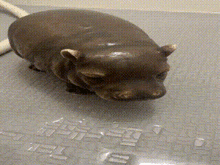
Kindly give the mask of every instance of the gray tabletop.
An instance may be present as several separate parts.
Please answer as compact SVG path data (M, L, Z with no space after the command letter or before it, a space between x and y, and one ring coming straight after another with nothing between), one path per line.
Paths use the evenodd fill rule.
M65 84L53 76L45 73L39 73L28 69L29 63L18 57L12 52L0 57L0 87L1 91L0 106L0 164L11 165L46 165L57 164L68 165L72 164L81 165L142 165L167 163L168 164L190 164L220 165L220 120L219 97L219 23L219 14L177 13L142 11L120 10L106 10L96 9L96 10L112 14L133 22L140 27L161 46L169 43L178 45L178 49L168 58L171 69L165 83L168 93L160 99L147 101L125 102L110 102L91 95L83 96L65 92ZM16 19L0 11L0 40L6 38L7 27ZM32 13L33 12L56 8L42 7L19 6Z

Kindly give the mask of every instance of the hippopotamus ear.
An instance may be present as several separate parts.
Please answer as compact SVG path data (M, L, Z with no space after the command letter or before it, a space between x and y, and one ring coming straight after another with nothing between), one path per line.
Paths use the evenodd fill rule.
M177 46L176 44L172 45L166 45L161 47L161 48L165 54L166 58L168 56L176 50Z
M65 58L70 60L74 62L75 62L81 57L82 53L80 51L71 49L64 49L62 50L61 50L60 54Z

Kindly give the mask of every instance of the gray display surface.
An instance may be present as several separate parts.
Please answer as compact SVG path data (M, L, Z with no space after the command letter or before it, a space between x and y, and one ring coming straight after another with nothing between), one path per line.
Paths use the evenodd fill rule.
M165 82L168 91L165 96L157 100L126 102L105 101L94 95L76 95L65 91L65 84L53 76L28 69L29 63L16 55L12 52L0 57L0 84L1 91L0 106L0 165L50 165L54 164L71 165L128 165L175 164L192 165L196 164L215 165L220 165L220 140L219 77L219 37L219 14L174 13L124 10L106 10L96 9L128 20L142 28L158 45L177 44L178 48L168 59L171 69ZM6 39L8 26L16 19L0 11L0 40ZM30 13L55 8L41 7L19 6Z

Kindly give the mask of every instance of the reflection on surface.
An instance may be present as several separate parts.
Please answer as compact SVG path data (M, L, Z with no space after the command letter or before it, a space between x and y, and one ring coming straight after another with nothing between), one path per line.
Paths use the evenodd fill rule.
M175 164L161 163L142 163L139 165L175 165Z
M176 164L164 163L141 163L138 165L174 165Z

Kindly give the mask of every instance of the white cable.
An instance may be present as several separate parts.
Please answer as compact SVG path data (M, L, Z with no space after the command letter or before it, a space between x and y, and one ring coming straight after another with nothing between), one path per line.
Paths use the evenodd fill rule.
M0 42L0 55L2 55L11 50L11 45L10 47L9 41L10 40L6 39Z
M22 9L19 8L9 3L2 0L0 0L0 7L1 7L7 11L8 11L14 15L19 18L23 17L27 15L29 15L29 13L28 13ZM0 55L1 55L11 50L11 45L10 47L9 41L10 40L6 39L0 42Z
M11 4L2 0L0 0L0 7L1 7L6 10L13 14L17 17L20 18L25 16L30 14L28 13L22 9L18 8L18 7Z

